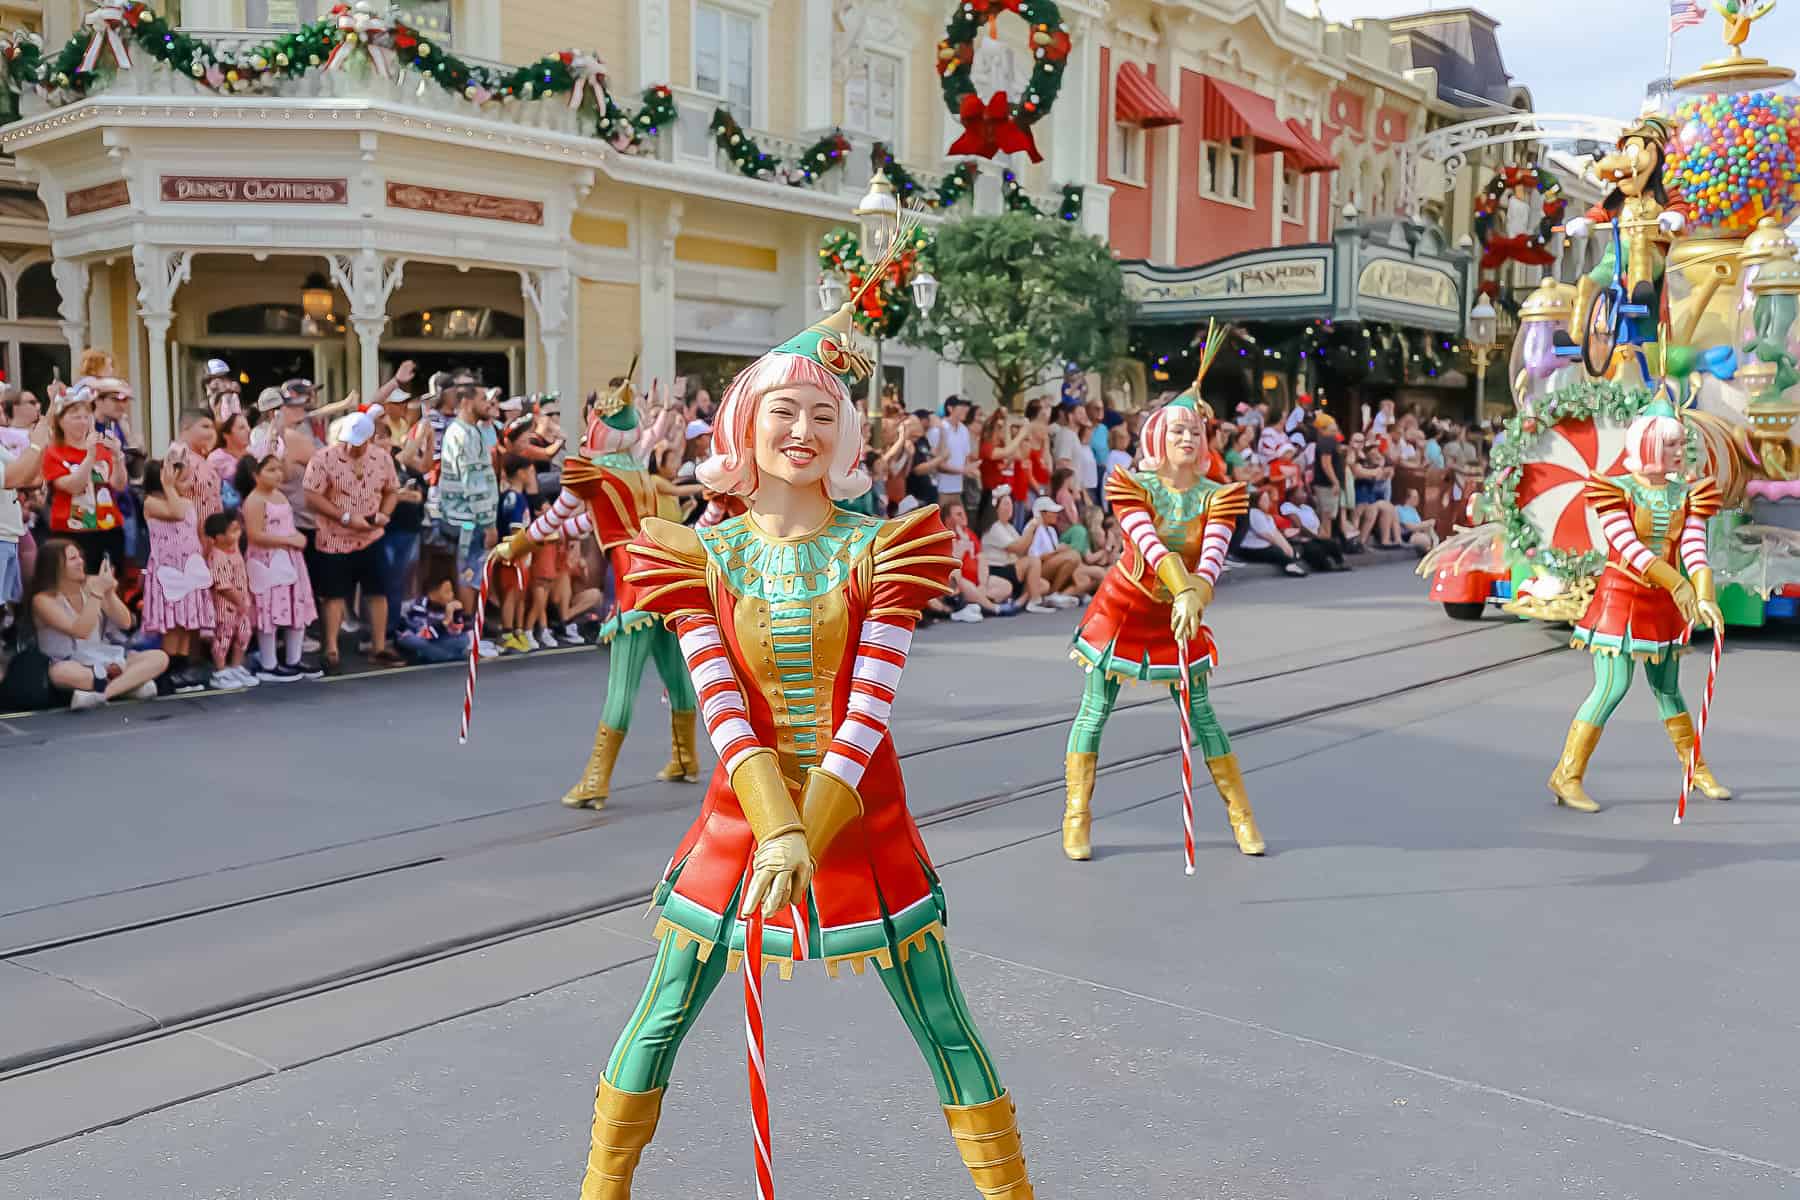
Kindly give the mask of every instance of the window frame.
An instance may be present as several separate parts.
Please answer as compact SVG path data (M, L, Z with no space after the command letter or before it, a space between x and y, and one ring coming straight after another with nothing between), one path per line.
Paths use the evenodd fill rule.
M1229 142L1202 141L1197 165L1198 191L1205 198L1216 202L1254 209L1256 192L1254 139L1248 136L1232 138ZM1233 195L1220 191L1215 185L1218 164L1230 159L1236 160L1242 195Z
M1114 119L1109 136L1107 174L1110 179L1133 186L1145 187L1145 163L1148 147L1147 132L1143 127ZM1128 161L1122 165L1120 161L1121 146L1130 147L1126 152Z
M1281 183L1281 218L1284 223L1303 226L1306 222L1306 176L1296 168L1284 164ZM1288 203L1291 195L1292 204Z
M902 156L906 130L906 92L907 56L904 51L863 48L853 75L845 79L844 127L846 131L884 142L896 156ZM894 94L891 130L885 133L874 128L875 116L873 66L877 59L886 60L894 72ZM861 127L852 119L850 89L856 77L863 81L865 121Z
M730 109L742 126L755 129L765 129L767 116L768 26L769 4L758 0L693 0L690 7L689 44L689 91ZM729 21L733 16L742 19L749 25L750 72L748 113L740 113L729 95ZM721 15L721 86L727 90L722 93L707 92L700 87L699 63L700 47L699 24L702 9L714 9Z

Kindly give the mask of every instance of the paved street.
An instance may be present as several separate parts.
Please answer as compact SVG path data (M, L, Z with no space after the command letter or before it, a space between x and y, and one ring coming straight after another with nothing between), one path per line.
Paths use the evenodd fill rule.
M1596 754L1588 785L1608 810L1591 818L1553 809L1543 785L1590 670L1551 628L1446 620L1402 562L1367 560L1354 575L1299 580L1235 571L1210 617L1226 658L1214 686L1272 852L1262 861L1238 856L1211 788L1196 795L1199 873L1183 876L1174 709L1146 688L1127 694L1103 747L1093 863L1068 864L1058 849L1063 741L1080 680L1064 653L1074 613L932 629L917 639L895 718L912 804L945 881L958 971L1015 1099L1039 1196L1058 1198L1771 1197L1800 1193L1793 897L1800 891L1800 790L1793 781L1792 637L1740 634L1725 661L1707 755L1739 797L1669 822L1680 773L1646 693L1629 697ZM665 709L647 685L605 814L571 813L553 802L578 768L597 714L605 657L585 650L484 667L471 746L454 744L462 676L453 668L0 724L0 798L8 849L0 899L0 1196L36 1200L463 1200L575 1195L596 1075L638 995L652 947L643 902L701 793L648 780L666 753ZM777 1173L782 1196L939 1200L972 1196L912 1043L876 981L805 969L767 991ZM647 1200L750 1192L740 989L732 978L687 1043L636 1193Z

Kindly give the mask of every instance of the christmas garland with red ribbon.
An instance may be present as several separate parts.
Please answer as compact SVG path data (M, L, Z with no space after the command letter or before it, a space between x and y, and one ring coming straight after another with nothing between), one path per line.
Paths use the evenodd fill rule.
M1473 227L1475 236L1483 251L1481 270L1494 270L1507 261L1517 261L1530 266L1548 266L1555 260L1548 247L1556 228L1561 225L1567 202L1559 181L1552 173L1534 163L1522 167L1507 166L1490 180L1475 202ZM1541 199L1542 212L1536 231L1517 235L1504 235L1500 215L1506 196L1515 186L1534 189Z
M833 229L822 238L819 253L821 271L843 275L852 294L862 291L852 316L857 328L866 335L884 338L896 336L914 310L911 289L912 278L918 269L927 269L933 243L930 232L921 224L908 232L906 245L902 252L888 264L876 286L860 291L871 265L862 256L857 235L846 229Z
M949 20L944 40L939 43L937 64L944 101L950 112L962 122L964 131L949 148L948 154L992 157L998 153L1025 152L1034 163L1042 160L1030 127L1050 111L1061 85L1064 64L1071 49L1071 38L1053 0L961 0ZM1016 13L1028 23L1034 66L1024 95L1013 99L1001 90L984 102L975 90L971 75L976 40L984 25L1004 12Z

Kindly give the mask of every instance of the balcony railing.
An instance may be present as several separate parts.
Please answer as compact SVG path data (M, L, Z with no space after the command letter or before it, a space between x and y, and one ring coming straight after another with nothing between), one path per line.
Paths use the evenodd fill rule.
M315 70L262 89L237 94L246 100L373 101L471 120L492 121L528 129L586 137L594 135L592 117L553 100L483 105L449 92L418 72L402 68L385 78L360 56L345 71ZM716 145L709 126L721 100L684 88L674 88L678 120L648 147L645 154L664 162L711 169L738 179L743 177L728 155ZM108 98L168 97L211 101L234 96L208 87L145 54L137 54L130 69L117 71L103 89ZM859 199L872 176L868 139L857 137L841 166L823 175L806 190L813 193ZM223 60L245 57L284 32L276 29L183 29L215 46ZM764 152L784 164L796 164L824 132L794 136L749 127L747 113L737 113L745 133ZM909 163L906 168L925 186L934 187L949 168L948 162L927 166ZM46 102L28 90L22 98L21 115L30 119L49 110ZM1028 192L1041 211L1054 215L1061 203L1059 192ZM463 61L505 72L513 66L459 53ZM996 190L979 207L998 211ZM984 164L983 174L999 178L999 164Z

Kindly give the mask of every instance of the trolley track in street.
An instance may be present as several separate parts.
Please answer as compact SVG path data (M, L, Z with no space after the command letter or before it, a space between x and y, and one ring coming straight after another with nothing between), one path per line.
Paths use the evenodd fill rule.
M4 1082L321 995L580 922L645 906L652 899L648 889L640 888L401 950L388 957L324 973L303 983L232 997L156 1021L154 1027L119 1036L101 1036L80 1045L66 1042L39 1055L17 1055L0 1076ZM572 827L486 840L448 851L163 915L0 950L0 962L172 925L228 910L245 908L369 879L395 875L475 855L499 846L546 841L594 828L593 822ZM1566 645L1533 645L1499 659L1424 678L1402 686L1251 723L1227 731L1235 738L1256 737L1374 706L1420 690L1454 685L1562 653ZM940 825L1037 797L1062 785L1060 777L1040 780L916 813L920 827ZM1217 690L1338 667L1377 655L1430 649L1438 644L1482 632L1479 627L1395 647L1363 652L1220 684ZM1111 760L1100 771L1105 776L1177 758L1174 746ZM1033 722L949 745L962 745L1037 732L1066 723L1060 720ZM1168 701L1159 695L1121 708L1139 708ZM901 757L910 759L945 748L924 746Z

